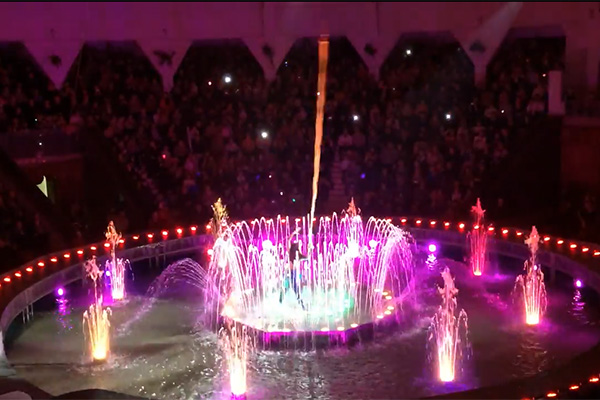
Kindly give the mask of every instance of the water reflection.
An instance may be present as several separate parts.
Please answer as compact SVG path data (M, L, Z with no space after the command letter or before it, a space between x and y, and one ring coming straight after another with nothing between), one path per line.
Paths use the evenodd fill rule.
M66 298L59 298L56 300L57 304L57 319L59 324L63 330L69 331L73 329L72 320L71 316L72 308L68 299Z
M590 321L585 314L585 302L582 298L581 290L575 288L573 295L570 308L569 313L575 320L584 325L589 325Z

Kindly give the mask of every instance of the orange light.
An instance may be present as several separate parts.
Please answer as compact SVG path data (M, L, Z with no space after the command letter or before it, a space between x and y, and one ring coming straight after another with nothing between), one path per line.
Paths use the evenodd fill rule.
M461 222L462 223L459 223L458 227L460 227L458 228L462 230L463 228L464 230L465 224Z
M95 251L97 250L97 247L96 246L92 246L91 245L90 250Z
M545 395L549 398L553 398L557 396L557 393L553 392L550 392Z
M581 387L578 385L573 385L569 387L569 390L577 390Z
M549 236L545 236L543 240L545 241L543 242L547 242L550 241L550 237Z
M515 234L518 236L522 236L523 233L519 231Z
M190 228L192 232L196 232L197 228L196 226L193 226Z
M571 243L569 247L572 249L574 249L578 246L576 244L572 243Z
M595 377L591 377L589 380L589 382L594 383L595 383L599 382L600 378L599 379L596 375Z
M503 235L507 235L509 231L507 230L509 229L502 229L502 233Z
M71 257L70 253L66 253L64 255L63 253L63 257L66 259L69 259Z
M183 233L183 229L181 228L177 228L176 231L178 235L181 235Z
M138 240L139 239L139 235L135 235L131 238L133 238L133 240Z
M83 253L83 250L79 249L81 250L77 250L77 254L79 255L83 255L84 251Z
M15 275L15 276L19 278L23 275L19 272L16 272Z
M436 224L436 222L437 221L434 220L430 221L430 225L433 226L437 225Z
M419 225L423 222L419 219L418 219L415 221L417 225Z
M44 267L45 266L44 262L41 261L36 264L40 267Z
M164 230L161 232L162 236L168 236L168 231Z
M51 262L56 263L58 261L57 257L52 257L50 260Z
M153 234L152 233L148 233L147 236L148 239L152 239L153 238Z
M448 222L444 222L444 226L447 227L451 226L450 225L450 223Z
M11 281L10 277L5 277L4 280L6 282L11 282Z
M489 228L488 226L488 231L491 232L492 232L496 229L492 226L490 226Z
M588 252L589 250L589 248L587 247L583 247L582 250L582 252Z
M26 270L28 272L32 272L33 270L33 268L31 267L27 267Z
M408 221L407 220L406 218L402 218L401 221L402 224L404 224Z
M558 241L557 239L557 244L560 245L562 245L564 242L564 240L560 239Z

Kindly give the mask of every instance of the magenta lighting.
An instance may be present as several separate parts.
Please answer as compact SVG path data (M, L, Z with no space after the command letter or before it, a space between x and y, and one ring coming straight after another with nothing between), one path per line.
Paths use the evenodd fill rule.
M110 277L111 273L110 275L110 270L106 269L105 271L105 275L108 277Z
M57 295L62 297L64 294L64 289L62 288L58 288L57 291Z
M582 288L583 284L581 280L577 279L576 281L575 279L575 286L578 288Z
M427 248L430 253L435 253L437 251L437 247L436 244L432 243L430 243Z

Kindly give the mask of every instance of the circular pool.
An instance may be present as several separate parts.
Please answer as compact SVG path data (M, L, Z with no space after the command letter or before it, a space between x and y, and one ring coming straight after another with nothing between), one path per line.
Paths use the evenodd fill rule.
M474 278L462 260L462 254L431 255L420 253L415 256L416 304L399 312L399 323L392 334L375 334L374 339L354 346L308 351L290 348L279 350L258 350L250 356L248 368L248 399L288 398L293 399L317 398L321 399L398 398L421 397L504 383L516 378L530 376L563 364L600 342L600 317L596 311L596 294L590 290L575 287L571 281L548 286L548 311L539 326L525 326L523 312L513 304L512 291L516 275L521 272L523 259L498 258L493 264L496 273ZM7 356L20 377L55 395L90 388L100 388L138 396L167 399L210 398L230 398L226 362L217 343L217 336L201 324L203 300L196 287L183 281L158 298L148 298L145 294L150 283L160 270L150 271L146 262L133 263L136 279L128 284L128 296L125 302L113 305L111 356L106 364L90 364L86 352L81 316L89 303L87 291L80 282L66 287L63 296L51 295L34 305L36 316L19 334L7 341ZM429 323L441 303L437 287L443 284L439 273L447 266L456 280L458 305L467 311L470 349L455 382L443 384L437 381L427 344Z

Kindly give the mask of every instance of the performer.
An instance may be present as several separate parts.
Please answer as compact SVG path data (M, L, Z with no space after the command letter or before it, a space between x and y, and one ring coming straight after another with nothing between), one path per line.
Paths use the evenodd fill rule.
M300 284L298 280L299 276L300 260L307 260L307 256L301 253L299 237L299 230L297 230L290 236L290 241L288 255L288 261L289 285L295 293L298 301L302 308L305 309L301 296ZM287 290L285 284L280 293L280 303L283 303L283 298Z

